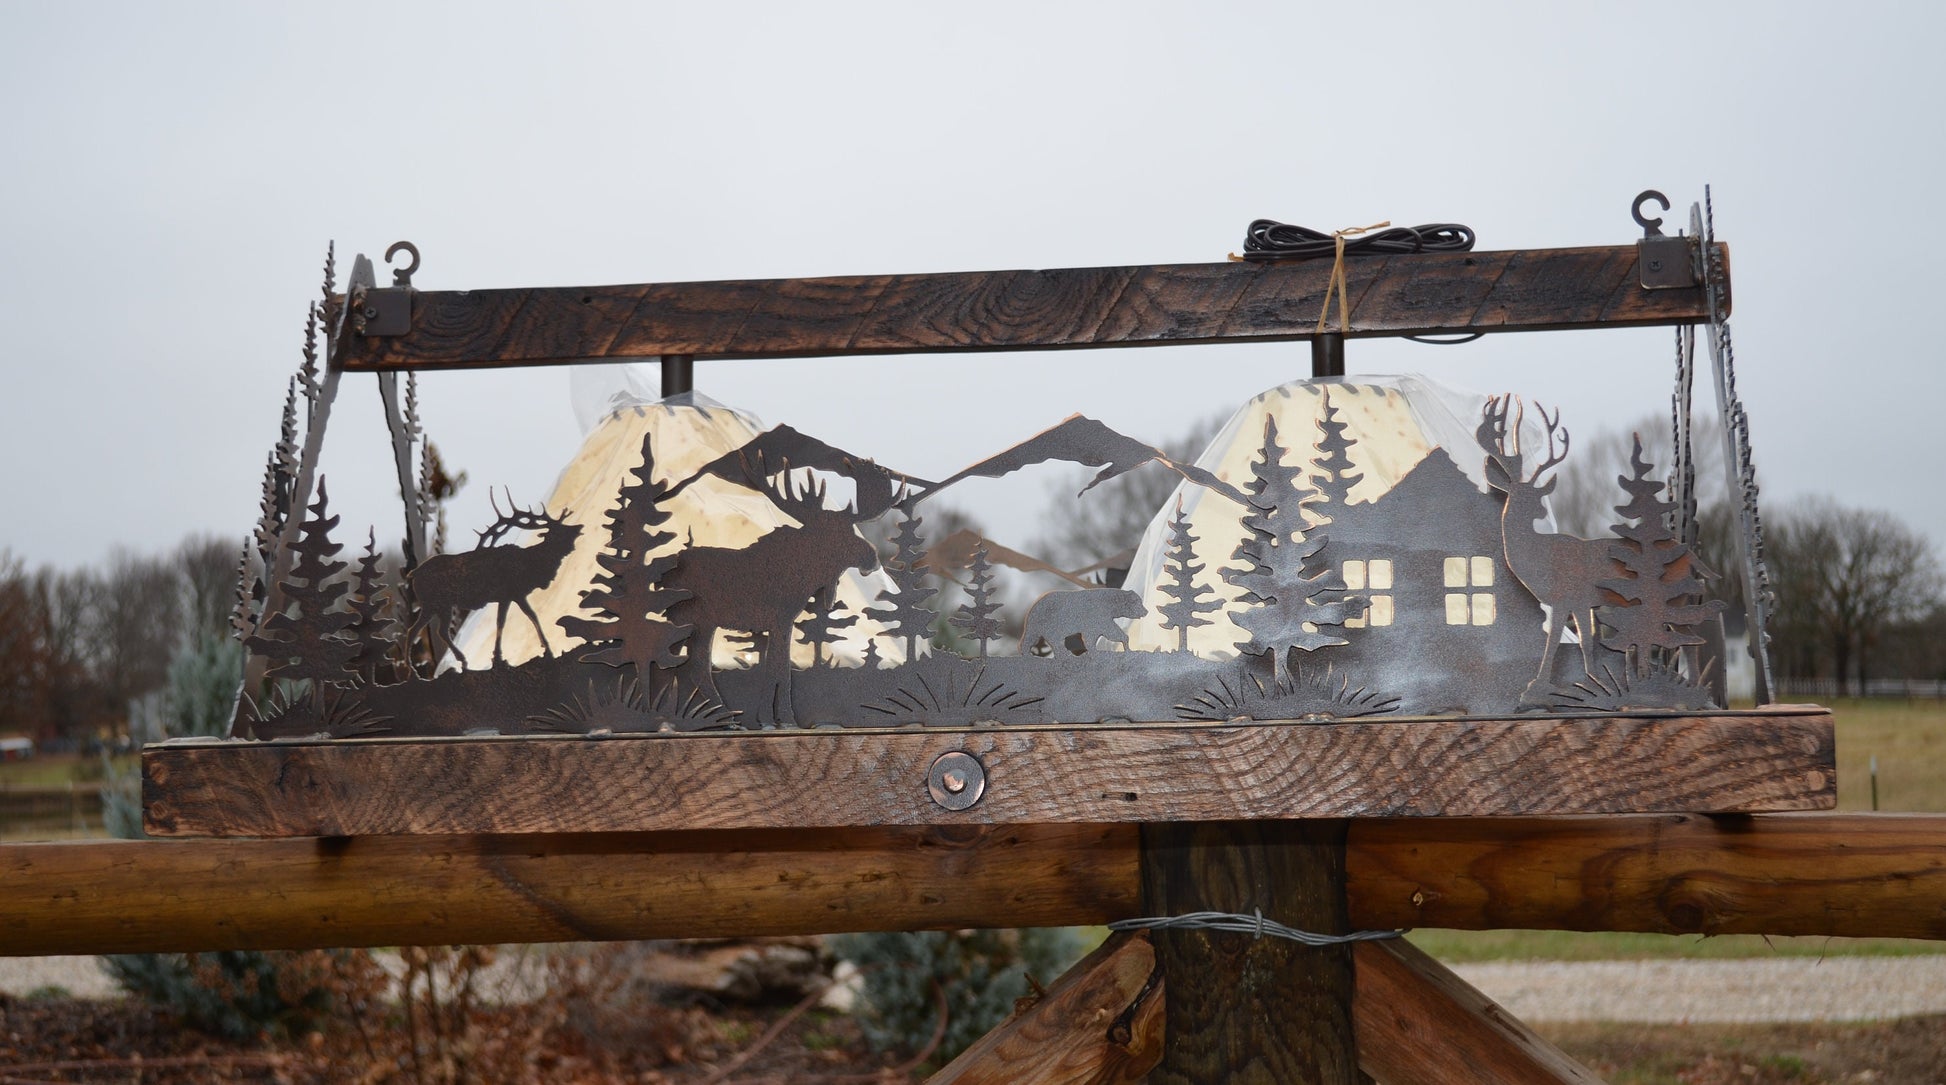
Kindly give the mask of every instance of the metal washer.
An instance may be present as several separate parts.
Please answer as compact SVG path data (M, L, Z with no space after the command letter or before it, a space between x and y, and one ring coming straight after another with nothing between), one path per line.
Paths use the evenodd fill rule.
M969 809L980 801L986 788L986 774L983 764L974 755L961 751L949 751L936 758L928 773L927 787L932 800L943 809L957 811Z

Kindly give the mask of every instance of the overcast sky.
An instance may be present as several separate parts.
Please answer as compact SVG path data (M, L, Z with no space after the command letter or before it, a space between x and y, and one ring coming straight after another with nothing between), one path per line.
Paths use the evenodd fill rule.
M1942 198L1942 9L1932 4L1327 5L501 4L461 4L9 3L0 43L0 359L0 548L34 565L95 563L117 544L158 551L190 532L245 534L326 242L375 256L403 237L425 254L416 286L443 289L1220 260L1260 215L1327 229L1377 221L1470 223L1485 249L1627 243L1634 193L1660 187L1684 210L1714 184L1717 236L1732 245L1738 373L1767 504L1814 492L1892 511L1946 541L1946 379L1935 315L1945 278L1929 224ZM1297 344L942 358L698 363L699 391L925 477L941 477L1077 410L1157 443L1267 387L1308 373L1307 347ZM1458 349L1353 341L1352 372L1418 372L1480 391L1511 390L1557 405L1581 434L1665 411L1673 371L1669 331L1497 335ZM473 479L453 513L457 541L488 520L487 483L537 501L579 441L565 369L436 374L422 380L425 424L449 462ZM397 532L390 460L371 377L348 376L325 445L335 511ZM1030 473L966 498L1002 541L1028 542L1052 479Z

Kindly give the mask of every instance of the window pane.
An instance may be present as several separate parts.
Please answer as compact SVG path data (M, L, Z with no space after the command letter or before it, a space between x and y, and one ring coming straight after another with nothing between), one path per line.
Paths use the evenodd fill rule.
M1468 600L1467 595L1460 593L1447 593L1445 599L1446 623L1450 625L1467 625L1469 620Z
M1374 626L1389 626L1393 624L1394 614L1393 597L1389 595L1376 595L1371 598L1371 606L1369 612L1370 624Z
M1476 593L1471 596L1472 604L1472 624L1478 626L1485 626L1494 624L1496 616L1495 597L1492 593Z
M1468 563L1466 558L1456 556L1444 558L1444 586L1451 588L1467 586L1467 577Z
M1348 590L1362 590L1366 583L1366 563L1362 560L1348 560L1343 563L1343 577Z
M1388 591L1392 589L1393 581L1392 561L1388 559L1374 559L1369 564L1369 575L1368 579L1370 588L1376 591Z
M1471 585L1477 587L1490 587L1494 585L1494 563L1491 557L1485 556L1473 556L1471 560Z

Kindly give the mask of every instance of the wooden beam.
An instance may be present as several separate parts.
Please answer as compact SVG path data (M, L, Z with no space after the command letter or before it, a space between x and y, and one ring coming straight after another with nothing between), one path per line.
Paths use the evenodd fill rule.
M1460 1080L1508 1085L1598 1085L1598 1078L1434 959L1402 940L1348 947L1357 975L1349 1022L1356 1032L1358 1069L1384 1085L1441 1085ZM1146 934L1116 935L1064 975L1045 996L986 1035L930 1079L926 1085L1100 1085L1141 1080L1162 1057L1164 1018L1169 1016L1169 990ZM1242 935L1220 934L1209 936L1239 953L1263 948ZM1262 1027L1270 1035L1289 1031L1291 1013L1281 1013ZM1236 1068L1227 1068L1207 1079L1238 1080ZM1166 1067L1149 1081L1168 1080ZM1310 1080L1302 1073L1276 1080ZM1177 968L1178 986L1187 973Z
M1030 826L886 830L205 841L100 841L0 846L0 955L721 937L1088 923L1135 912L1135 833L1132 827Z
M1357 988L1354 1009L1360 1068L1383 1085L1444 1085L1459 1081L1512 1085L1599 1085L1602 1080L1435 960L1404 940L1359 943L1355 950Z
M146 825L153 835L362 836L408 833L535 833L978 824L1108 823L1390 816L1435 817L1702 810L1714 812L1829 808L1836 801L1832 718L1824 708L1783 706L1750 713L1563 718L1368 720L1330 724L1307 723L751 732L594 738L588 736L268 742L179 740L146 748L143 755ZM936 757L960 749L982 760L987 778L983 797L970 810L948 811L931 800L925 781Z
M1324 259L1285 263L1225 263L547 288L417 292L408 335L380 338L349 335L340 365L349 370L430 369L552 364L675 355L732 359L1278 341L1314 335L1333 261ZM1349 258L1351 337L1693 324L1710 318L1700 287L1649 291L1640 286L1635 245Z
M1946 940L1946 815L1826 814L1729 817L1568 818L1355 823L1352 835L1351 907L1363 926L1645 931L1670 933L1877 936Z
M330 840L104 841L0 846L0 955L696 937L991 926L1096 925L1140 913L1137 828L1125 825L480 837L431 836ZM1745 818L1666 815L1601 818L1513 818L1353 822L1347 842L1347 892L1351 923L1362 930L1414 926L1946 938L1946 815L1779 814Z
M1051 985L1044 996L981 1038L927 1080L927 1085L1119 1085L1141 1081L1162 1055L1162 993L1153 949L1147 934L1115 934Z
M1199 1085L1217 1081L1242 1085L1356 1085L1358 1064L1352 1020L1353 968L1350 946L1311 947L1291 940L1195 929L1153 931L1157 962L1169 986L1162 1057L1147 1079L1154 1085ZM1338 820L1153 825L1142 828L1142 911L1145 916L1177 916L1208 911L1261 916L1299 929L1334 934L1349 931L1345 894L1345 823Z

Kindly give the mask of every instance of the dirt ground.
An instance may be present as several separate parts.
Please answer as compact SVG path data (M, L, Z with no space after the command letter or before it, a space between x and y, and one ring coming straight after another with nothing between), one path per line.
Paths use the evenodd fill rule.
M823 1011L802 1012L771 1038L769 1032L792 1008L651 1007L627 1019L538 1022L522 1010L491 1009L477 1012L463 1035L412 1045L394 1022L366 1031L341 1026L284 1040L227 1041L182 1028L167 1016L132 1000L19 999L0 995L0 1085L140 1082L144 1085L200 1085L204 1083L260 1083L280 1085L456 1085L461 1082L555 1085L658 1085L781 1082L906 1081L912 1075L895 1072L901 1060L871 1053L849 1018Z
M1536 1027L1537 1031L1613 1083L1670 1083L1674 1085L1773 1085L1845 1085L1869 1082L1878 1085L1941 1085L1946 1082L1946 1016L1926 1016L1873 1024L1677 1025L1560 1024Z
M921 1080L912 1059L871 1053L849 1018L803 1005L760 1008L647 1006L625 1014L564 1014L541 1020L524 1010L483 1009L461 1034L412 1046L395 1025L361 1030L343 1025L283 1041L227 1042L182 1028L163 1014L130 1000L28 999L0 996L0 1084L141 1082L152 1085L210 1082L318 1085L401 1083L511 1082L639 1085L882 1082ZM1580 1024L1543 1026L1539 1031L1611 1082L1645 1085L1851 1085L1940 1085L1946 1081L1946 1015L1858 1025L1648 1025Z

